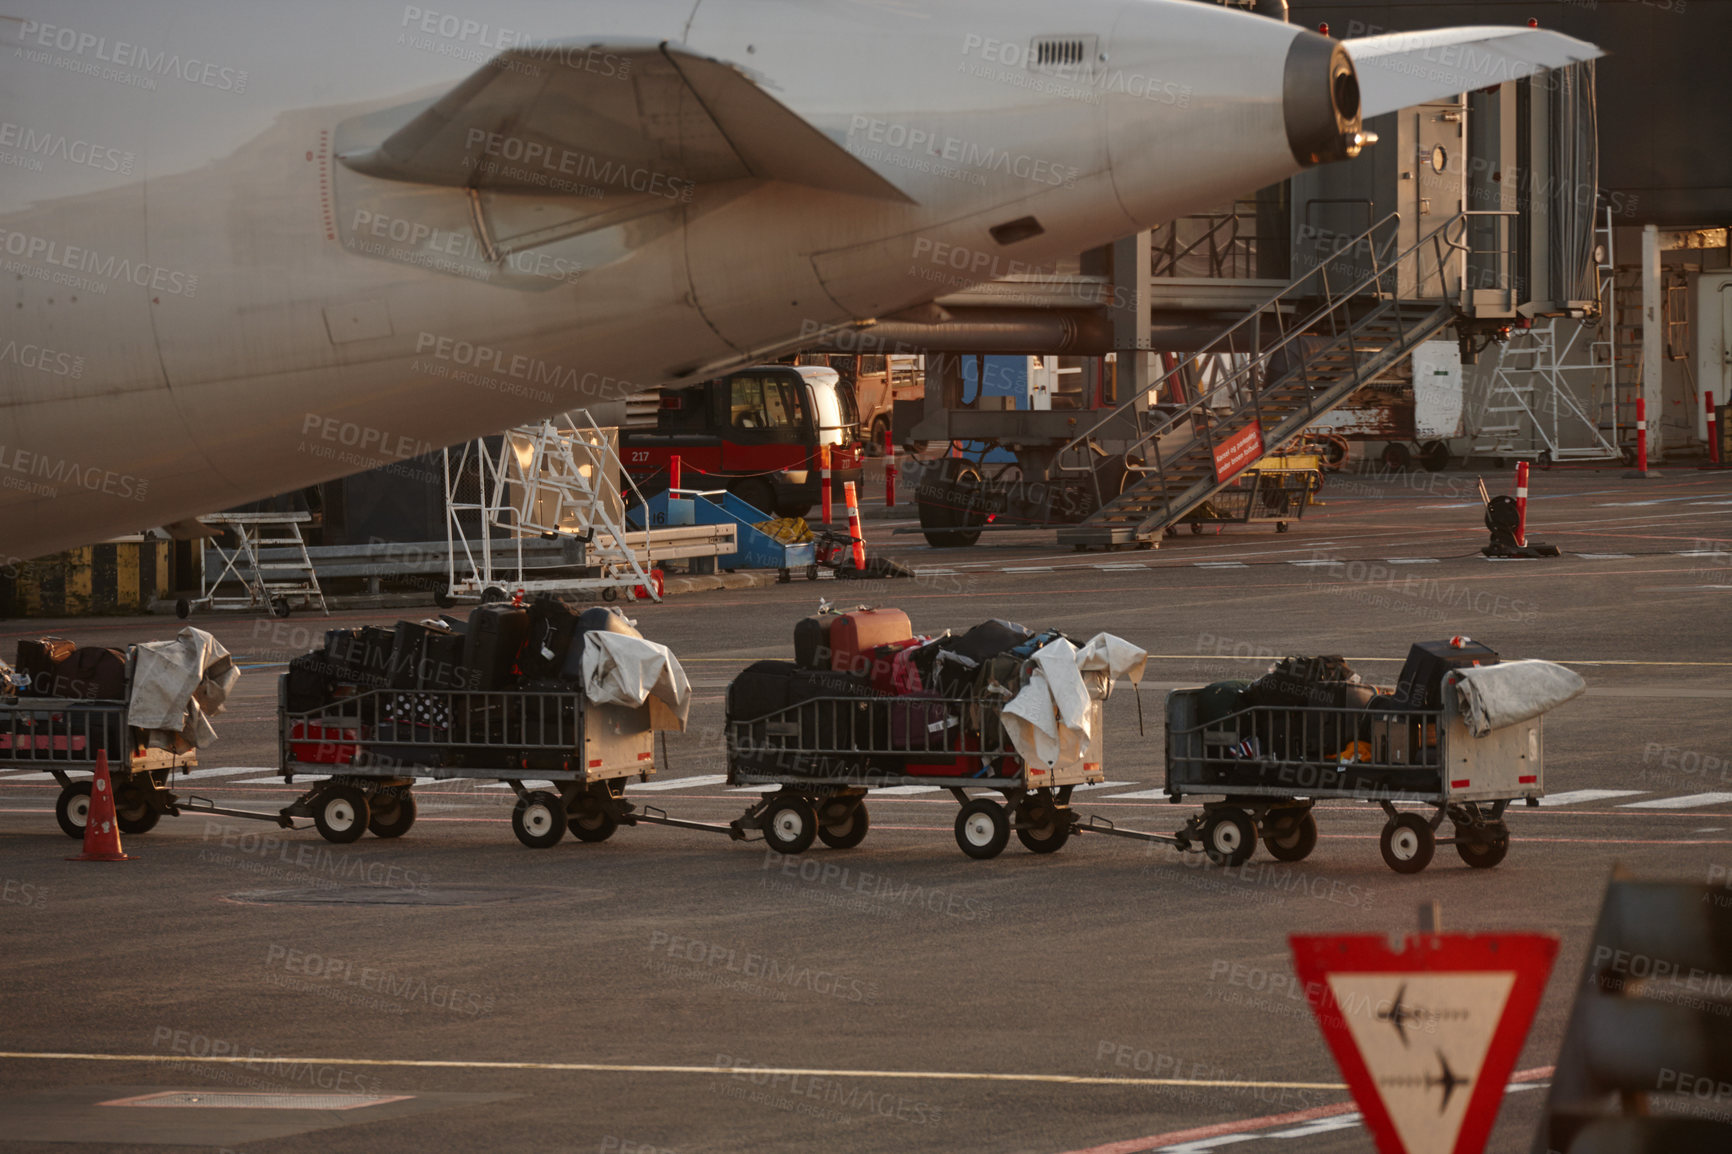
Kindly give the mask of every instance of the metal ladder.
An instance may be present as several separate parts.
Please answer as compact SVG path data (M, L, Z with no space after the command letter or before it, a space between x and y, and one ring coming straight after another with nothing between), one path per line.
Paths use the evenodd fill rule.
M1549 318L1545 323L1515 333L1501 346L1490 389L1479 412L1480 420L1524 416L1513 423L1489 425L1476 422L1474 453L1521 458L1536 457L1542 465L1569 460L1617 460L1621 453L1617 446L1602 433L1596 416L1590 416L1569 379L1586 375L1595 393L1609 384L1608 365L1599 363L1594 346L1601 343L1597 338L1590 341L1588 361L1575 361L1572 354L1587 328L1576 324L1560 344L1557 318ZM1592 436L1589 445L1566 446L1562 444L1565 426L1578 423ZM1598 399L1591 403L1596 411L1604 405ZM1528 432L1526 446L1516 443Z
M184 619L195 606L212 609L269 609L280 617L288 616L293 600L303 608L316 608L328 617L329 611L299 526L312 520L311 513L219 513L199 517L200 524L234 531L238 544L229 551L214 537L209 545L225 563L215 580L201 580L201 597L177 602L177 611ZM260 551L269 548L286 548L294 550L288 559L264 560ZM216 590L230 579L244 587L246 595L219 595Z

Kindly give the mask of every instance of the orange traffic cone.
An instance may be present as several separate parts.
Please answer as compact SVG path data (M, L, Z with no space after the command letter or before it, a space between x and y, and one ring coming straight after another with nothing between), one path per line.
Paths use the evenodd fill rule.
M844 482L844 491L848 520L849 533L852 541L852 558L856 571L863 573L866 567L865 547L857 496L854 481Z
M80 855L66 859L72 861L103 861L107 862L134 860L122 851L118 827L111 779L105 751L99 749L84 835L83 851Z

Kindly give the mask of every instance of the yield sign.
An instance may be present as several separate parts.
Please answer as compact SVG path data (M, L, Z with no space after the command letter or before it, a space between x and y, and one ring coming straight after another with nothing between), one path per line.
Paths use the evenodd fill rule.
M1388 938L1375 935L1291 936L1295 967L1328 1043L1381 1154L1478 1154L1488 1139L1506 1085L1527 1034L1557 951L1557 939L1538 934L1425 934L1409 937L1401 950L1392 949Z

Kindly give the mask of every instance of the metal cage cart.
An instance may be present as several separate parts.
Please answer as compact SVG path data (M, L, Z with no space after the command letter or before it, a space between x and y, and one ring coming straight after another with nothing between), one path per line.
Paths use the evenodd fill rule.
M627 779L647 780L656 773L650 708L592 703L576 692L367 689L312 710L292 712L287 707L287 675L279 681L279 762L284 778L318 773L324 777L281 813L286 817L310 817L326 840L347 844L370 830L378 837L393 838L408 832L418 813L413 787L418 780L481 779L506 783L519 798L511 820L520 842L535 849L553 846L569 831L581 841L600 842L611 836L628 808L621 800ZM552 782L552 789L529 789L533 782Z
M1287 532L1292 522L1302 519L1312 497L1321 487L1321 472L1315 468L1248 470L1230 486L1216 493L1184 519L1193 534L1203 533L1206 524L1231 524L1274 523L1278 532Z
M874 788L939 787L948 790L961 806L955 822L956 841L965 854L978 859L995 858L1007 845L1012 831L1033 853L1051 853L1063 846L1078 826L1069 806L1073 788L1105 780L1101 760L1065 762L1050 769L1019 756L1002 724L1001 700L920 696L868 698L816 697L757 718L730 721L726 727L729 784L777 786L731 825L736 838L748 829L760 830L769 846L788 855L804 852L817 839L836 849L858 846L869 830L866 796ZM1101 757L1102 707L1098 697L1090 702L1091 757Z
M105 752L113 786L118 827L124 834L139 835L153 828L163 814L178 814L177 800L167 787L173 770L196 767L196 753L177 754L146 747L140 731L127 725L127 703L120 701L29 697L0 701L0 768L46 770L62 788L56 802L56 817L61 830L76 840L84 837L98 752Z
M1531 806L1544 794L1543 729L1541 716L1475 738L1447 692L1441 709L1338 708L1253 706L1205 723L1199 716L1200 689L1177 689L1168 694L1166 747L1167 793L1175 802L1189 796L1217 796L1173 839L1184 848L1200 848L1218 863L1238 866L1250 858L1260 837L1269 854L1283 861L1300 861L1313 850L1318 834L1312 808L1319 799L1373 801L1388 816L1379 841L1385 863L1399 873L1418 873L1431 862L1437 844L1453 845L1469 867L1491 868L1505 859L1510 835L1503 816L1511 801L1524 798ZM1436 836L1446 818L1452 823L1451 837Z

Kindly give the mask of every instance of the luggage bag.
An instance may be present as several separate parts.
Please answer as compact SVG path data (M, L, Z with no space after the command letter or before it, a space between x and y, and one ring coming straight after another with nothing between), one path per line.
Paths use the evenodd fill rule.
M519 651L527 635L529 620L528 609L503 603L478 606L470 615L468 631L465 636L463 664L476 673L477 688L486 691L500 690L507 687L513 677Z

